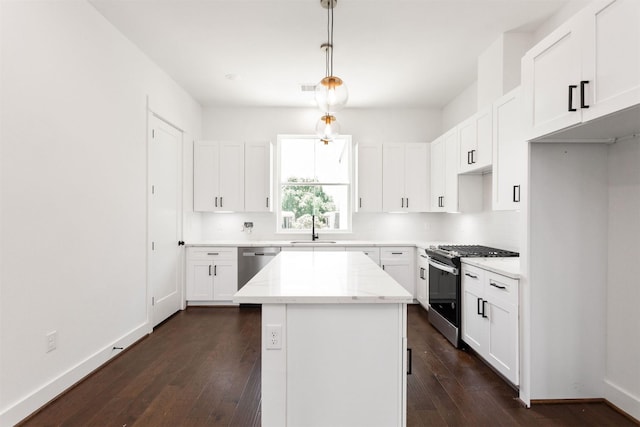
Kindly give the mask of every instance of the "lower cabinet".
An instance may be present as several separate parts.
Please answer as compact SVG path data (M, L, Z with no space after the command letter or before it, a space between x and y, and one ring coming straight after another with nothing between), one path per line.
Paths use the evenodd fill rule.
M498 372L515 385L519 385L518 318L518 280L507 277L496 273L463 263L461 271L462 277L462 340Z
M190 303L211 303L216 302L231 303L233 296L237 291L237 247L191 247L187 249L186 270L186 300Z
M415 277L414 273L415 253L415 247L382 247L380 251L380 264L383 269L400 284L415 298Z

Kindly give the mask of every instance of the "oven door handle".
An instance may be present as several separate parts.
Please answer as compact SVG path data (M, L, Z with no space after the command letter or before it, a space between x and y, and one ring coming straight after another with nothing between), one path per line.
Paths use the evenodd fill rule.
M435 268L455 275L459 275L459 272L458 268L447 265L429 258L428 263Z

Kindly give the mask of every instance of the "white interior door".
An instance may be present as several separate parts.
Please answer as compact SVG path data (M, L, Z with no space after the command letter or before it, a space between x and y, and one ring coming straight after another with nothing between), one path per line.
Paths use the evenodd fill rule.
M180 309L182 297L179 275L179 267L180 247L178 243L181 236L181 154L182 132L150 114L150 138L149 149L150 153L149 176L150 189L149 218L150 253L149 258L149 284L152 307L151 321L154 327Z

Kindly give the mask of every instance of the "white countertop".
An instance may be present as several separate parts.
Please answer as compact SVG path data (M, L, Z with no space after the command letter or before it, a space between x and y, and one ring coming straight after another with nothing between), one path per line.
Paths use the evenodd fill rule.
M373 247L396 246L413 246L421 248L426 248L433 245L446 244L443 242L426 242L404 241L375 241L353 240L341 240L327 239L337 243L320 243L309 240L307 242L304 238L298 239L292 238L287 240L252 240L243 241L239 240L233 241L222 241L218 240L204 241L197 241L187 242L186 246L198 247L209 246L226 247L224 246L241 247L265 247L274 246L278 247L299 246L329 247L334 246L360 246Z
M520 279L520 261L519 257L493 258L489 257L487 258L461 258L461 263L471 265L497 273L515 279Z
M237 303L260 303L264 304L301 303L313 304L358 303L412 303L412 297L406 290L385 272L367 256L360 252L281 252L242 288L235 295L233 301Z

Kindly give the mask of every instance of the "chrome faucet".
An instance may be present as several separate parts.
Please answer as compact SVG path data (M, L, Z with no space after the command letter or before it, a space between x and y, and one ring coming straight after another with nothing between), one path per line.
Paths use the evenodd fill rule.
M312 241L314 241L318 239L319 237L317 233L315 231L315 215L312 215Z

